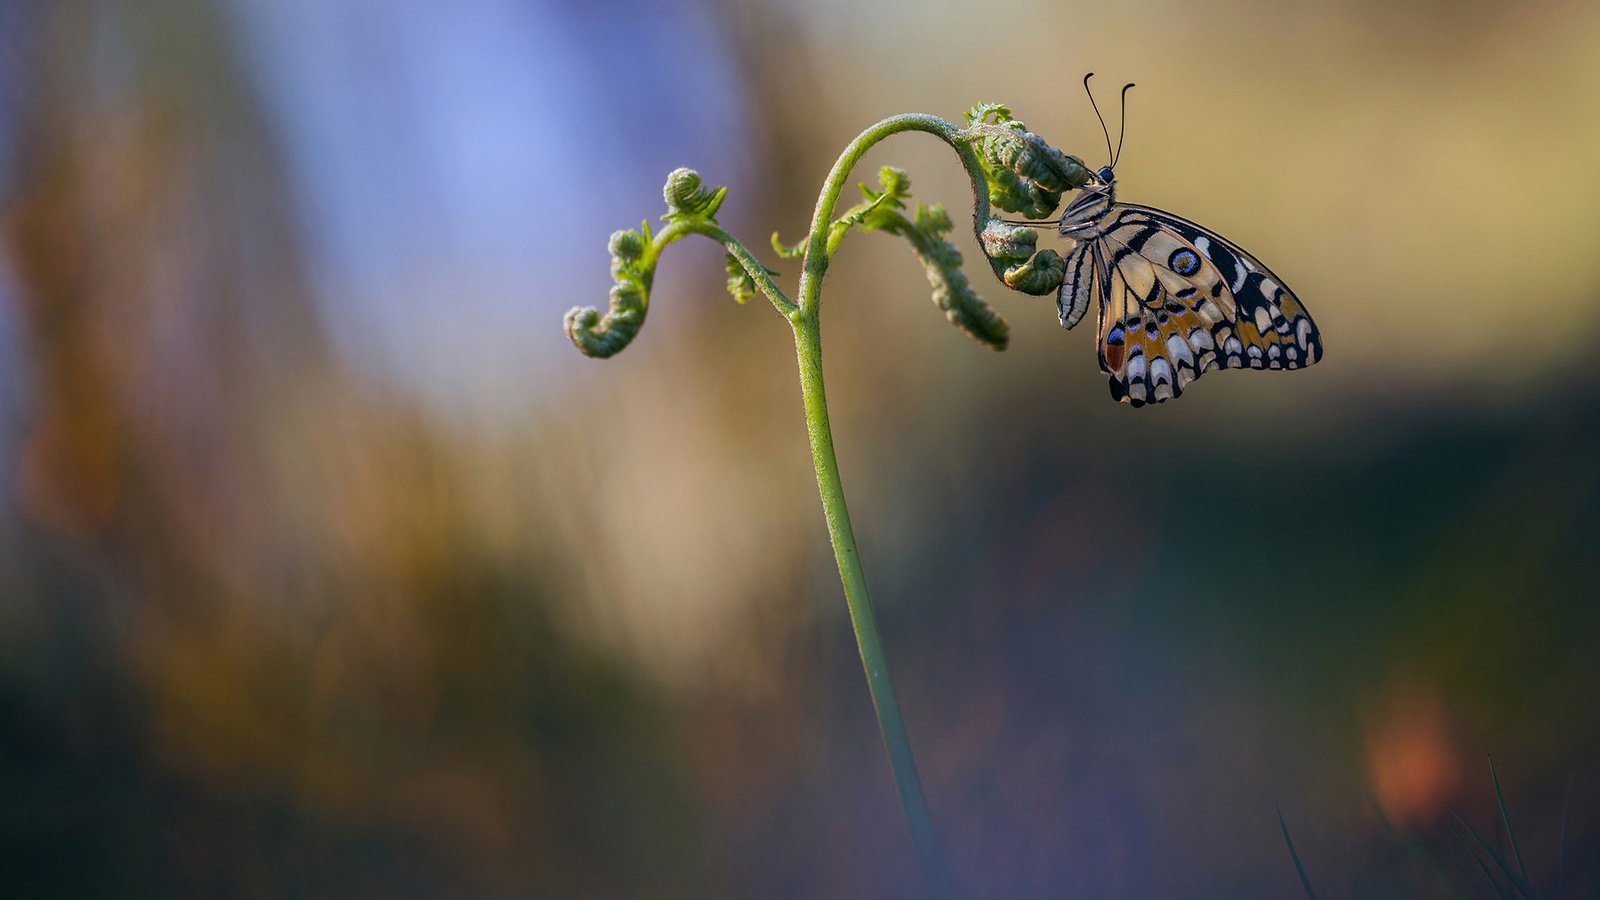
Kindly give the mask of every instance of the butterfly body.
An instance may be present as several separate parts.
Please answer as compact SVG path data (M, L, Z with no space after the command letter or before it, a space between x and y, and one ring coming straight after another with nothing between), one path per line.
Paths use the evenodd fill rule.
M1076 243L1065 259L1066 273L1058 294L1060 321L1066 329L1078 324L1093 299L1099 306L1098 350L1101 369L1109 375L1112 397L1136 407L1181 396L1183 388L1209 370L1230 368L1295 369L1315 364L1322 356L1320 335L1305 308L1276 275L1243 249L1203 227L1159 209L1117 202L1114 173L1109 165L1078 193L1060 216L1059 231Z

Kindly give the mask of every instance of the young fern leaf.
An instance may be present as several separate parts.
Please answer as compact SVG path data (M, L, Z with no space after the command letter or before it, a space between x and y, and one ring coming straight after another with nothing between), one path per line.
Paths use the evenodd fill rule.
M1063 192L1083 185L1089 180L1089 170L1080 159L1063 153L1026 129L1023 123L1012 118L1009 108L999 104L984 104L967 111L968 133L974 141L987 176L991 202L1001 209L1033 218L1047 218L1059 205Z
M912 244L914 251L922 262L932 289L934 303L944 311L948 320L978 341L996 350L1004 350L1009 342L1009 324L973 291L963 271L960 251L942 236L954 228L943 206L918 203L915 221L902 235Z
M1065 262L1054 249L1036 250L1038 232L1032 228L1008 224L999 219L989 219L979 236L980 244L994 272L1009 288L1033 295L1041 295L1053 292L1060 286L1065 274Z
M979 155L994 207L1033 218L1046 218L1059 206L1063 192L1085 185L1091 174L1081 160L1055 149L1013 117L1010 109L1002 104L981 104L966 112L967 133ZM996 275L1011 289L1034 295L1045 295L1058 289L1064 276L1064 262L1055 250L1036 250L1038 235L1033 228L1008 224L992 215L980 224L979 241Z
M564 316L564 329L569 338L584 355L596 358L607 358L625 348L637 334L643 323L647 309L649 287L653 272L653 261L647 265L644 260L647 251L653 247L647 222L642 231L618 230L611 235L608 246L612 261L611 273L614 280L607 312L603 315L594 307L574 307Z
M1054 249L1037 250L1038 232L1002 221L995 209L1041 218L1055 210L1063 192L1086 184L1091 176L1081 160L1053 148L1015 119L1007 105L990 103L974 107L966 113L966 130L931 118L927 129L938 134L962 155L977 194L974 214L980 245L997 278L1011 290L1042 296L1058 289L1064 276L1064 261ZM571 309L563 319L566 333L580 351L592 357L609 357L626 347L639 332L646 314L656 261L666 245L695 232L725 245L729 292L740 304L763 292L786 317L800 310L773 282L774 273L716 223L715 216L726 196L726 188L705 186L695 171L683 167L670 173L662 192L668 211L661 217L668 225L653 237L647 224L641 231L617 231L611 242L613 284L606 312L588 306ZM960 251L944 237L954 228L942 205L916 204L913 216L906 216L910 183L904 171L886 166L880 173L880 191L861 186L864 201L821 228L822 268L851 229L887 231L905 238L923 264L937 304L951 322L985 345L1002 350L1008 343L1008 324L975 293L962 270ZM784 245L775 232L770 243L780 257L804 258L817 236L793 245Z
M1019 130L1025 130L1020 122L1016 121L1009 106L1001 103L979 103L963 114L969 128L981 124L1004 124L1015 127Z
M715 224L715 214L726 196L727 188L705 189L698 173L688 168L678 168L669 174L663 193L669 212L661 217L667 221L700 220Z
M623 350L637 335L646 315L655 266L664 247L688 235L697 233L722 243L728 253L728 290L740 304L759 293L765 294L780 312L788 316L796 307L773 281L775 272L759 262L749 250L715 223L715 215L726 195L726 187L707 189L695 171L682 167L669 174L662 193L669 211L661 217L669 224L653 236L647 220L639 231L623 230L612 234L609 244L614 282L606 314L592 307L574 307L564 317L564 331L582 354L603 359Z
M736 302L743 304L756 295L759 289L753 274L737 256L730 252L725 254L726 270L728 274L727 287ZM778 274L776 271L758 263L761 272L770 277Z
M776 253L782 258L793 259L803 257L808 243L804 239L794 244L786 244L782 243L778 232L774 232L771 236L771 245Z
M853 226L868 231L882 231L904 238L922 263L933 291L934 302L945 313L948 320L976 340L996 350L1004 350L1009 340L1009 326L971 287L963 271L961 251L943 237L954 227L943 206L917 203L914 218L907 218L903 210L909 197L910 181L905 171L886 165L879 172L881 192L860 185L865 201L849 210L831 226L829 238L830 250Z

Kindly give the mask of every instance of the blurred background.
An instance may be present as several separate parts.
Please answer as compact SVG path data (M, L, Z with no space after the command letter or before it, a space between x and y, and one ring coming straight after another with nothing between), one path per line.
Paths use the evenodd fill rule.
M1322 327L1327 358L1303 373L1215 373L1174 403L1137 411L1110 401L1088 326L1063 333L1050 300L1003 291L959 227L973 282L1012 323L1012 349L995 355L947 326L907 248L877 234L851 239L829 273L824 332L836 438L887 649L959 895L978 897L1294 897L1300 889L1273 811L1280 804L1313 883L1329 897L1489 896L1446 824L1448 803L1486 835L1501 834L1485 757L1493 753L1532 883L1546 897L1591 897L1600 886L1600 612L1594 580L1600 501L1600 100L1600 6L1590 3L1094 3L614 2L324 0L0 0L0 880L9 896L917 897L911 851L863 682L814 488L788 330L764 303L731 304L716 246L686 241L667 252L642 336L613 361L583 359L560 333L567 307L605 303L608 233L660 215L664 174L683 164L732 189L721 220L754 247L801 236L822 177L847 140L881 116L1002 101L1057 147L1103 165L1102 137L1077 82L1093 69L1107 97L1131 80L1121 195L1202 221L1255 252L1294 286ZM893 162L964 223L971 197L947 147L906 135L877 148L856 174Z

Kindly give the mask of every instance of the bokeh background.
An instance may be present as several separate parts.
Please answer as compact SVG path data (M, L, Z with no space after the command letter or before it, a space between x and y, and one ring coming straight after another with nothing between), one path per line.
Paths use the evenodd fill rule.
M8 896L918 897L911 851L868 703L814 491L788 330L763 303L730 303L717 247L688 241L668 251L642 337L613 361L582 359L560 333L564 309L605 301L608 233L658 215L664 174L683 164L732 189L721 220L753 246L800 236L824 173L849 137L882 116L1000 100L1059 147L1101 165L1102 139L1077 80L1096 69L1104 92L1132 80L1121 193L1207 223L1255 252L1292 283L1322 326L1327 358L1303 373L1214 373L1174 403L1137 411L1110 402L1087 327L1063 333L1050 300L1007 293L989 275L966 228L956 230L976 285L1013 323L1012 349L995 355L947 326L906 248L881 235L852 238L829 274L824 331L836 437L888 652L960 897L1295 897L1300 889L1273 811L1280 804L1314 885L1333 897L1489 896L1446 824L1447 803L1487 835L1500 833L1485 757L1493 753L1533 883L1548 898L1600 890L1600 612L1595 584L1600 484L1600 5L1571 2L1007 3L461 0L0 0L0 880ZM892 161L963 222L971 198L946 147L907 135L874 150L857 176Z

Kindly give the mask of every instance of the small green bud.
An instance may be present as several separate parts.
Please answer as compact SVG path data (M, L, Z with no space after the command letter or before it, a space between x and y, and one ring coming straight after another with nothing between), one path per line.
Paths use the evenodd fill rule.
M645 247L645 241L643 237L638 231L630 229L623 229L615 232L611 235L608 244L609 251L613 259L630 263L637 261L643 254Z
M985 253L990 259L1013 263L1027 259L1035 253L1039 234L1032 228L1012 225L997 219L991 219L979 235L981 245Z
M699 173L683 166L670 172L663 190L664 200L670 209L679 210L690 204L699 191L701 183Z
M669 175L663 190L664 199L670 211L664 218L687 217L712 221L726 194L727 188L721 187L711 190L703 188L699 173L687 168L678 168Z
M980 234L980 244L997 276L1009 287L1027 294L1040 295L1056 290L1064 277L1064 262L1054 249L1037 250L1038 232L1031 228L1009 224L997 219L990 219Z
M1054 249L1045 249L1037 253L1020 265L1009 268L1002 275L1003 281L1010 287L1021 292L1033 295L1043 295L1055 291L1062 283L1064 276L1064 261Z
M574 308L564 316L564 329L569 338L583 354L596 358L610 357L626 347L637 334L645 318L646 306L646 294L643 285L633 282L617 283L612 287L609 310L603 317L595 308Z
M638 318L642 319L646 293L643 285L637 282L629 281L614 284L609 292L613 304L621 304L630 318L636 313Z
M568 311L564 317L564 329L570 338L577 331L592 331L599 322L601 317L600 311L592 307L574 307Z
M638 264L643 255L645 247L645 240L639 232L632 230L618 230L611 235L608 246L611 256L611 273L614 280L621 281L635 278Z

